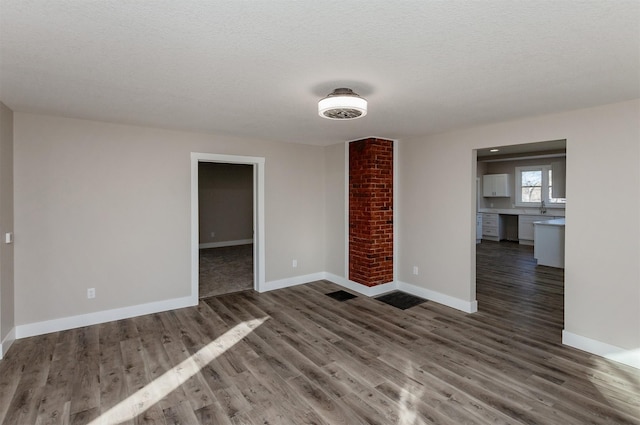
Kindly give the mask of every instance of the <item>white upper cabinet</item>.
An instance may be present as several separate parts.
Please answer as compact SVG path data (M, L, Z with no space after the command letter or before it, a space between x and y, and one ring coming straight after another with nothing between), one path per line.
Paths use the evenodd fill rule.
M509 184L509 174L489 174L483 176L483 197L509 197L511 196Z

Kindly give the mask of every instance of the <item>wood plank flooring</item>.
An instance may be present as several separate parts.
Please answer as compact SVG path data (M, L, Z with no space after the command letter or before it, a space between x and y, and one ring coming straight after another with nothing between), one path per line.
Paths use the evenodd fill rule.
M19 340L0 363L0 423L9 425L36 424L283 424L640 424L640 371L561 345L563 295L562 270L535 266L530 247L501 243L482 243L477 250L479 312L468 315L430 301L403 311L363 296L342 303L324 295L341 288L325 280L262 294L250 291L209 298L194 307Z

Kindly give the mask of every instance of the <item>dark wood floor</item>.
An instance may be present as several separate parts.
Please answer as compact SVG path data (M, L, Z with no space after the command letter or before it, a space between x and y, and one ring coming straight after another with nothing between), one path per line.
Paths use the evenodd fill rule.
M459 424L468 423L533 424L640 424L640 371L561 345L563 280L560 270L534 266L531 249L514 244L482 243L478 248L478 298L481 311L470 315L430 302L403 311L362 296L341 303L323 294L340 289L326 280L266 293L243 292L203 300L195 307L46 335L17 341L0 364L0 423L9 424L153 423L158 424Z

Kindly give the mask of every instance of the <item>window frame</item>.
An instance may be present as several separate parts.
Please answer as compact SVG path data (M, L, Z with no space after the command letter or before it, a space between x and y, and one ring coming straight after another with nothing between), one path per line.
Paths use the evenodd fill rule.
M522 172L531 171L540 171L542 175L541 190L541 198L544 202L546 208L559 208L564 209L566 206L566 198L557 198L560 199L565 199L565 202L552 202L549 193L550 189L549 172L552 168L550 164L543 165L535 165L515 167L515 205L518 207L540 207L542 202L522 202Z

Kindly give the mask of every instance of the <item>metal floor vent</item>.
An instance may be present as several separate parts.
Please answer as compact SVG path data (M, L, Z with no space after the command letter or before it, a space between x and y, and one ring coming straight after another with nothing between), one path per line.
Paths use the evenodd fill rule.
M375 298L377 300L397 308L400 309L405 310L423 303L428 300L418 297L399 291L395 291Z
M326 295L336 300L341 302L349 300L357 297L357 296L348 292L341 290L329 293L326 294Z

